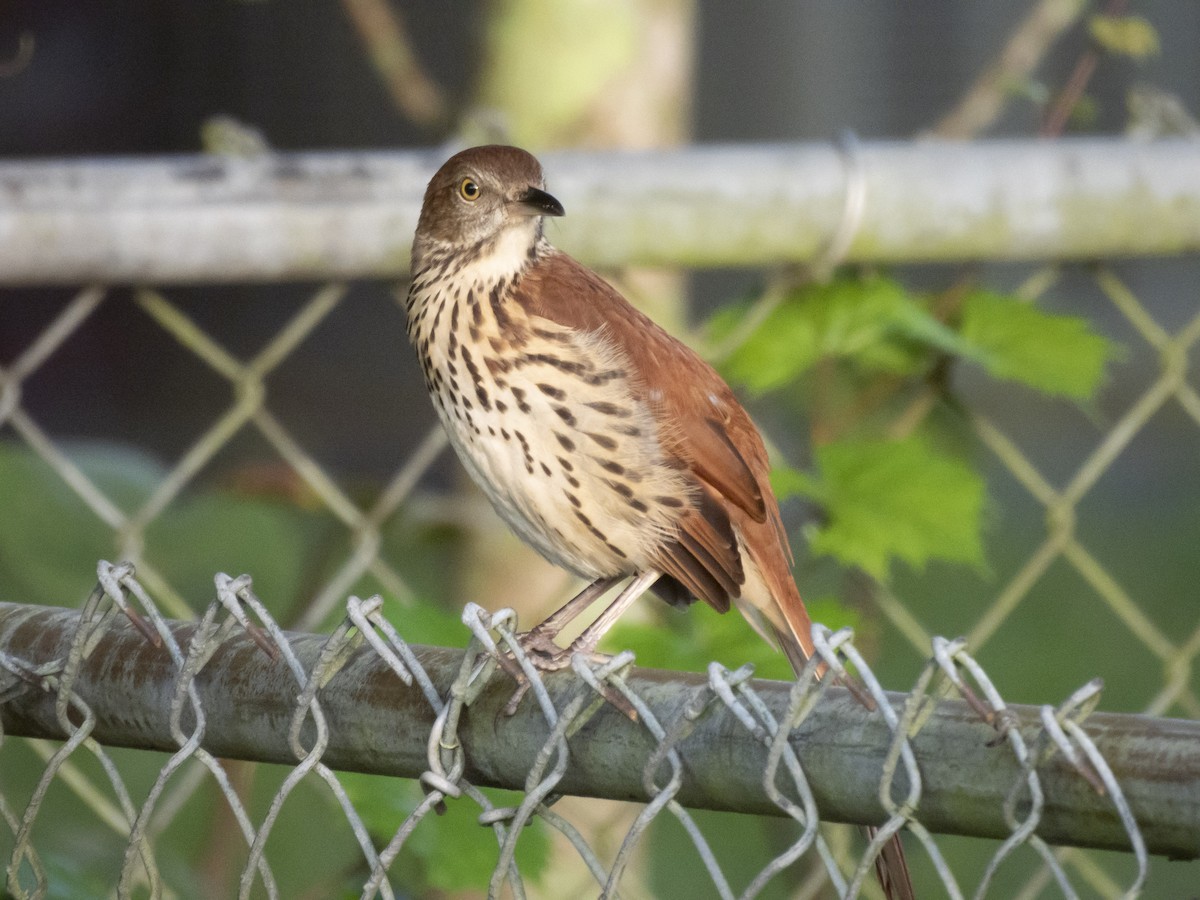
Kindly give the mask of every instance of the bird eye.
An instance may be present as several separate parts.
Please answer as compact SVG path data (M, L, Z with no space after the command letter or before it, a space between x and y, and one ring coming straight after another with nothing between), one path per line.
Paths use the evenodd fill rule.
M459 189L459 193L462 198L468 201L475 201L480 196L481 190L478 184L472 178L465 178L460 182Z

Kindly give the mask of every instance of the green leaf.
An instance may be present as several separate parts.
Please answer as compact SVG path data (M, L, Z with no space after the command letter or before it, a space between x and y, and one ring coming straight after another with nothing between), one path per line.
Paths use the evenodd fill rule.
M975 352L957 334L930 314L923 304L893 279L877 275L864 278L842 277L823 284L808 284L793 291L731 355L725 366L728 376L759 393L778 388L803 374L822 358L842 358L867 371L909 373L918 370L926 361L928 348L962 354ZM715 340L733 333L738 317L745 314L745 307L720 313L709 325Z
M1152 56L1157 56L1160 51L1160 41L1157 31L1149 21L1140 16L1115 16L1098 14L1089 19L1089 30L1093 40L1110 53L1127 56L1140 61Z
M495 835L491 828L479 826L478 815L482 810L466 796L446 801L446 810L442 815L429 810L420 820L405 843L392 871L398 880L415 895L426 896L434 889L445 891L470 891L488 883L497 862L499 850ZM390 836L425 798L416 781L344 772L338 777L369 831L376 836ZM550 846L544 823L535 819L532 825L523 830L516 847L516 859L524 878L537 882L549 863ZM497 807L515 806L521 798L517 792L490 790L484 791Z
M778 464L770 472L770 482L777 499L781 501L793 496L802 495L820 500L820 482L808 474L784 464Z
M646 600L655 605L652 622L622 619L607 635L602 645L604 652L615 653L630 649L636 654L638 666L682 671L705 672L710 663L715 661L735 670L748 662L754 666L756 677L789 680L794 676L786 657L775 645L764 640L735 608L721 615L703 603L695 603L682 610L672 609L656 600ZM822 595L804 598L811 617L835 630L847 625L857 626L856 615L832 597Z
M466 626L462 623L462 607L449 608L434 600L428 599L422 593L418 602L404 604L385 594L384 616L394 624L401 636L407 643L454 647L461 646L469 636Z
M117 561L113 531L53 469L29 449L10 443L0 443L0 492L7 515L0 516L0 599L16 602L72 606L82 601L95 582L98 559ZM164 476L163 469L143 453L107 444L62 442L60 449L85 476L122 511L128 513L141 505Z
M823 502L829 520L809 541L813 552L832 556L845 564L858 566L879 579L885 578L893 559L899 559L918 569L932 559L983 565L981 534L984 488L981 478L965 462L937 451L923 438L913 437L899 441L844 441L817 448L818 484L803 492Z
M284 615L297 607L309 585L311 561L315 554L320 515L277 500L242 496L224 490L186 495L173 503L146 530L146 557L160 569L176 589L199 609L211 599L214 573L221 572L236 576L246 573L252 575L254 591L275 614Z
M667 610L656 616L654 622L621 621L607 635L602 646L605 652L634 651L639 666L702 673L713 660L733 670L747 663L753 664L759 677L790 678L790 666L782 653L762 639L735 609L721 615L702 603L694 603L685 610Z
M961 329L964 339L978 349L977 358L992 376L1025 384L1045 393L1081 400L1090 398L1101 383L1108 360L1115 356L1116 348L1108 339L1096 333L1085 319L1048 313L1027 304L987 291L976 291L964 300Z

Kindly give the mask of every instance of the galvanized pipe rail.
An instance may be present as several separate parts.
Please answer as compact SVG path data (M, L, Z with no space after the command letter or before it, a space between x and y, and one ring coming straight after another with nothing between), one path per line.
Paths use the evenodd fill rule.
M1121 784L1150 852L1184 858L1200 857L1200 722L1093 712L1084 725ZM427 770L427 744L435 716L417 688L405 686L369 646L363 646L318 693L331 739L322 761L334 768L413 778ZM992 744L996 733L962 702L944 701L912 741L924 782L918 817L930 831L1002 838L1011 833L1002 816L1003 801L1022 774L1013 757ZM217 756L295 765L287 734L299 693L293 674L241 632L228 636L195 680L208 723L203 746ZM175 751L167 715L177 673L169 656L122 619L107 629L84 663L73 690L96 714L93 737L102 744ZM891 735L884 724L841 690L833 688L792 738L824 819L862 823L880 821L879 774ZM677 798L684 806L779 815L761 787L767 749L718 704L677 747L685 763L685 782ZM511 716L502 714L513 684L500 677L472 704L458 731L467 753L466 778L478 785L523 789L532 761L548 735L547 725L528 700ZM571 765L556 790L571 794L646 801L641 771L657 747L654 740L617 710L606 706L570 738ZM1128 849L1127 836L1110 805L1058 755L1037 769L1048 800L1037 833L1051 844ZM74 610L0 603L0 651L32 667L64 658L80 618ZM628 682L664 723L674 722L707 684L701 676L637 669ZM67 737L56 718L54 693L30 687L0 703L0 722L6 735L58 739ZM417 656L440 693L448 690L460 667L462 651L415 646ZM287 638L306 671L311 669L327 639L320 635L291 633ZM788 683L760 681L754 687L777 717L788 704ZM581 686L574 674L558 673L545 679L558 708ZM1036 707L1013 707L1021 728L1031 734L1038 728ZM196 625L174 621L170 626L181 646L186 646Z
M552 240L588 264L602 267L640 264L693 267L804 264L832 254L839 261L1061 260L1200 252L1200 139L1175 139L1152 142L1092 138L1051 141L936 142L705 146L642 152L559 152L542 154L550 187L566 207L567 217L549 225ZM231 282L402 276L408 269L410 244L425 184L453 147L419 151L264 154L258 157L192 156L0 162L0 285L34 284Z

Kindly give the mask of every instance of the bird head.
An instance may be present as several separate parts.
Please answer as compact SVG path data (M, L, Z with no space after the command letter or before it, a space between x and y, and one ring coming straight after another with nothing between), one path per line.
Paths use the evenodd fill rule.
M526 253L540 237L542 217L564 215L560 202L545 191L541 166L534 156L518 148L498 145L489 145L467 149L450 158L431 179L427 188L417 229L414 254L419 254L431 245L465 248L483 247L510 238Z

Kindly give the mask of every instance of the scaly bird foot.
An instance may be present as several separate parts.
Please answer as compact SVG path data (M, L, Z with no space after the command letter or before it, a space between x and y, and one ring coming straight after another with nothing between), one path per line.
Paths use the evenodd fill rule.
M577 640L566 648L559 647L546 633L535 628L517 636L522 650L535 669L542 672L560 671L570 666L572 658L578 653L585 653L593 662L602 663L612 658L605 654L596 653L594 648ZM506 655L501 665L518 682L518 686L502 712L507 716L513 716L530 687L530 683L512 657ZM631 720L637 721L638 715L627 700L606 684L601 689L602 696Z

